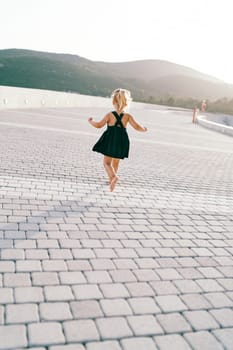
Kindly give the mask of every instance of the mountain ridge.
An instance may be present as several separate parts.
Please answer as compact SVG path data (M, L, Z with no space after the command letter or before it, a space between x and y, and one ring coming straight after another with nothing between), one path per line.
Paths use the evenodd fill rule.
M104 96L109 96L112 90L118 87L123 87L131 90L134 100L145 101L151 101L170 97L179 98L207 99L212 100L224 98L232 98L233 94L233 85L191 68L167 61L150 59L121 62L109 62L93 61L77 55L62 53L53 53L23 49L6 49L0 51L0 85L17 86L62 91L79 92L77 93Z

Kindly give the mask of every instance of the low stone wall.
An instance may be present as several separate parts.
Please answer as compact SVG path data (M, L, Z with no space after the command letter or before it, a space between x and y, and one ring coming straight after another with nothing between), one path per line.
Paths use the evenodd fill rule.
M95 96L83 95L75 93L69 93L35 89L21 88L4 86L0 86L0 109L10 109L33 108L40 108L44 107L48 108L71 107L92 107L99 108L97 107L111 108L112 106L110 98L107 98ZM148 108L148 104L132 102L132 107L137 109Z
M111 102L109 98L106 98L94 96L81 95L76 93L69 93L52 91L35 89L20 88L12 87L0 86L0 108L3 109L35 108L48 107L89 107L93 106L98 107L104 107L108 106Z
M228 125L223 124L223 118L222 120L221 116L214 116L198 115L196 119L199 124L207 128L223 133L228 135L233 136L233 127ZM213 121L213 119L212 118L216 117L217 122ZM231 118L230 115L229 118Z

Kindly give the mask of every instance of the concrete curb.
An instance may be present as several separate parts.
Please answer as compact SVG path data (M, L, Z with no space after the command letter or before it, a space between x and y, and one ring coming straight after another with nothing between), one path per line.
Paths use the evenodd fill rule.
M196 120L198 124L202 125L202 126L210 129L219 132L232 136L233 136L233 127L229 126L228 126L221 124L208 120L207 121L207 116L202 115L198 115L200 116L197 116Z

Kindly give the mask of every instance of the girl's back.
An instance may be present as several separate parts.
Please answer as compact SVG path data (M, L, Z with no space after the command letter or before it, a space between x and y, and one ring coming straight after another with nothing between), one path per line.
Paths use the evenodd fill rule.
M115 125L117 120L113 113L111 112L109 112L107 116L108 118L108 120L107 125L109 126L113 126ZM122 113L123 115L121 119L121 123L122 122L124 128L126 128L127 125L129 121L129 117L130 117L128 113ZM122 114L117 112L118 116L119 115Z

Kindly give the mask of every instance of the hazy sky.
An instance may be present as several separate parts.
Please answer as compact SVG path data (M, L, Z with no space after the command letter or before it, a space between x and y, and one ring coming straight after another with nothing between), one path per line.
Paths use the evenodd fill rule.
M190 67L224 80L233 84L233 54L232 43L233 23L232 19L233 5L232 0L0 0L1 17L0 24L0 49L11 48L20 48L62 53L76 54L95 61L103 61L118 62L145 59L162 59Z

